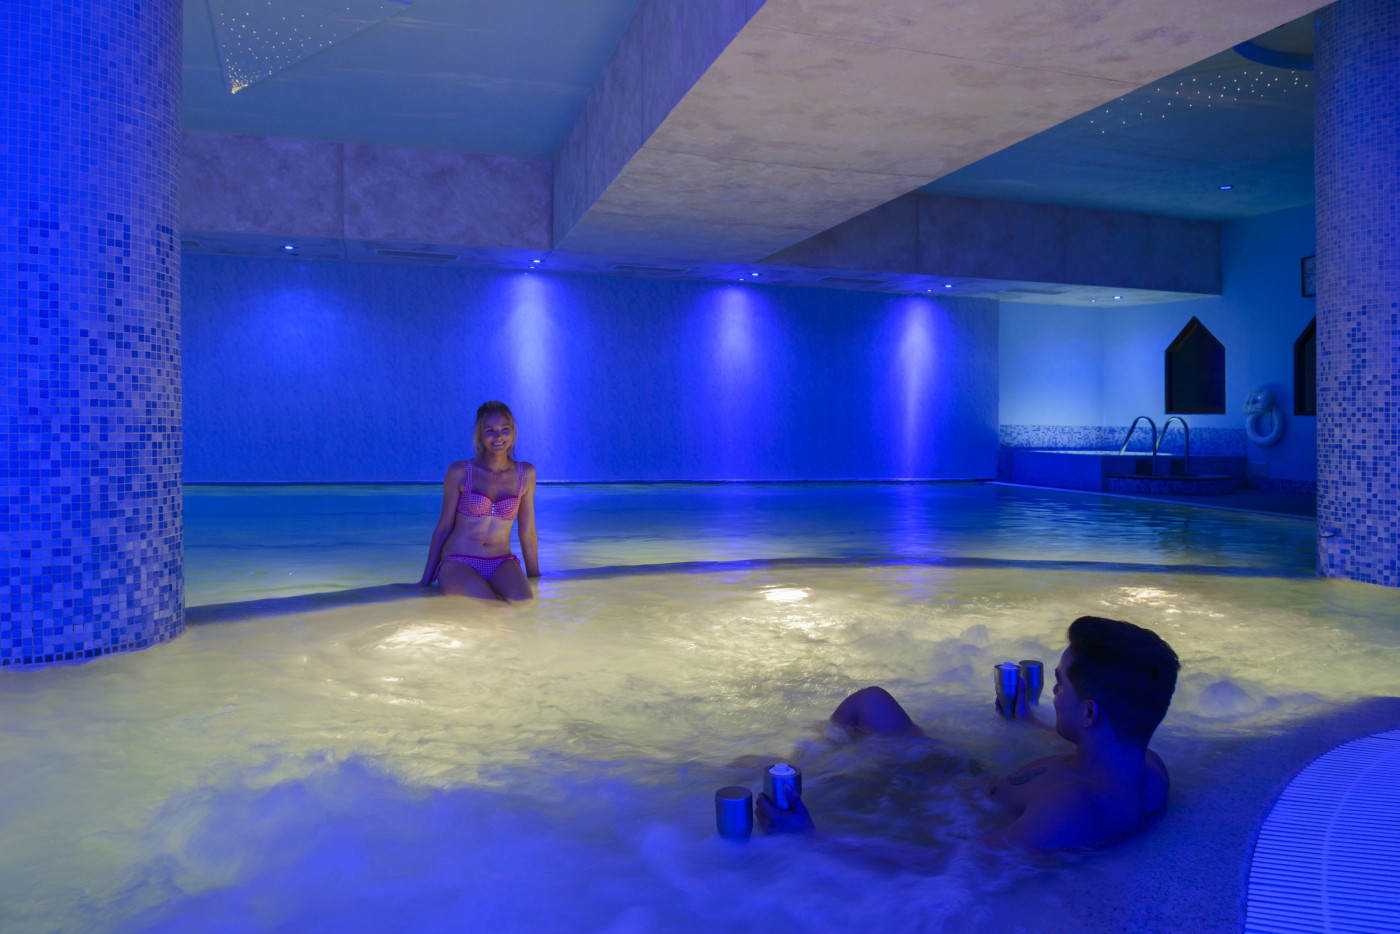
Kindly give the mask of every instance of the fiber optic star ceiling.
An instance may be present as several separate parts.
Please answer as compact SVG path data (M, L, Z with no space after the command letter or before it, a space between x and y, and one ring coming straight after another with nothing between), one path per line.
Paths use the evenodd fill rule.
M930 183L920 190L950 195L1117 210L1211 220L1237 219L1313 202L1313 72L1258 64L1228 49L1069 120ZM1263 46L1302 57L1312 54L1310 14L1255 39Z
M381 0L184 0L183 92L182 115L185 128L270 137L301 138L549 157L555 152L641 0L412 0L410 5ZM236 80L248 82L234 95L225 64L230 24L256 23L260 41L232 49Z
M414 0L263 0L259 2L244 0L208 0L214 36L221 59L225 84L230 93L235 93L378 23L411 4Z

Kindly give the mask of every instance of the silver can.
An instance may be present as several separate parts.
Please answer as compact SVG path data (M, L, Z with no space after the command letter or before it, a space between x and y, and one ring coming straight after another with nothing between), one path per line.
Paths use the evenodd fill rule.
M1010 662L1003 662L994 667L994 682L998 706L1000 711L1004 716L1011 717L1015 716L1015 700L1021 670L1017 664Z
M1043 663L1037 660L1021 660L1019 664L1020 677L1023 683L1026 696L1029 702L1037 705L1043 689L1044 678Z
M715 793L716 822L719 835L728 839L739 840L747 840L751 836L754 822L752 793L747 788L740 786L725 786Z
M793 798L800 798L802 790L802 782L801 771L794 766L784 763L777 763L766 769L763 778L763 790L768 799L780 810L790 810L793 806Z

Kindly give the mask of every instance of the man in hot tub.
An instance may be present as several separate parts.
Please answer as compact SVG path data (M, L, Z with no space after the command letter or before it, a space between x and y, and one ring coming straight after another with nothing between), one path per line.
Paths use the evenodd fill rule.
M1167 643L1151 631L1122 621L1086 616L1075 620L1068 629L1068 643L1054 672L1054 727L1039 721L1023 696L1018 694L1015 713L1019 718L1053 731L1076 746L1073 752L1039 759L993 782L987 793L1015 819L993 839L1032 849L1064 849L1101 845L1138 830L1150 815L1166 807L1168 775L1161 759L1147 745L1170 705L1179 668L1177 656ZM881 687L867 687L844 699L830 719L857 732L924 735L896 700ZM813 829L811 817L799 800L794 810L780 811L761 795L757 796L757 819L766 832L802 832Z

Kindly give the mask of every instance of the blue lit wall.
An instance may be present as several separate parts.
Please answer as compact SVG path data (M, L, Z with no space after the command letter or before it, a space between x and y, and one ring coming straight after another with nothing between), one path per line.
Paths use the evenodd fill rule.
M1198 317L1226 348L1226 414L1188 416L1194 453L1204 438L1237 437L1236 446L1272 480L1308 485L1316 481L1316 417L1293 415L1293 344L1317 313L1317 299L1301 296L1299 260L1315 252L1314 211L1309 206L1222 224L1222 296L1214 298L1123 308L1067 309L1043 305L1003 303L1001 307L1000 409L1002 425L1126 428L1137 415L1146 414L1161 425L1165 417L1164 356L1167 347L1192 317ZM1263 448L1243 441L1243 401L1249 392L1262 386L1274 391L1285 413L1286 431L1278 445Z
M187 255L184 259L185 457L187 482L438 481L449 462L469 454L474 408L489 397L507 401L519 418L521 456L536 463L544 480L956 478L994 477L997 440L997 305L990 300L931 299L830 290L402 265Z

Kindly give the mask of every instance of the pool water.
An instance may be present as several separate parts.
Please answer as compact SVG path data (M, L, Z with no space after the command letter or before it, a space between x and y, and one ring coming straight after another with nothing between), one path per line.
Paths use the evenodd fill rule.
M1333 740L1400 723L1400 707L1376 700L1400 688L1400 599L1394 591L1313 577L1313 525L1305 521L986 484L542 486L538 495L542 568L539 599L525 608L490 607L416 589L441 491L426 487L192 488L186 492L187 635L166 646L83 665L0 676L0 931L754 930L1027 931L1237 930L1252 834L1278 785ZM1161 631L1184 659L1179 694L1155 744L1173 773L1173 806L1151 831L1102 852L1032 859L987 849L979 839L1004 822L981 793L992 775L1063 747L1051 735L999 720L990 710L991 666L1002 659L1057 658L1067 623L1084 612L1125 618ZM819 835L728 843L713 834L713 790L728 783L756 787L763 764L784 759L800 764ZM848 742L822 722L845 693L872 682L890 687L933 738L922 743Z

